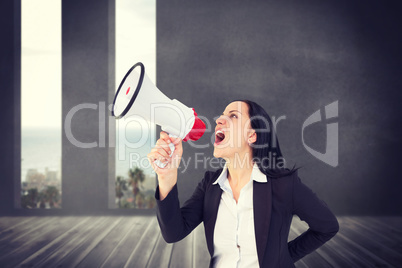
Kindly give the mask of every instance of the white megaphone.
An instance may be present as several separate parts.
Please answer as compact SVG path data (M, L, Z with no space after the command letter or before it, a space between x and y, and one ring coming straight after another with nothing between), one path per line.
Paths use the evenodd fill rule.
M150 80L145 73L145 67L141 62L137 62L134 66L130 68L120 84L114 98L112 110L112 115L117 119L134 115L139 115L147 121L161 126L162 130L167 132L172 137L179 137L184 141L191 140L196 141L205 133L205 124L202 120L198 118L197 114L194 109L188 107L175 99L172 100L162 93ZM159 167L163 168L167 165L157 160L155 162ZM170 157L173 153L175 148L171 142L169 145L171 151Z

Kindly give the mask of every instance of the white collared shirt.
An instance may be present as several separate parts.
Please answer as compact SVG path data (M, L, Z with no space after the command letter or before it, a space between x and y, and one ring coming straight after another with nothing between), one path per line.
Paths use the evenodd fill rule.
M254 164L250 181L241 189L237 204L233 196L233 193L227 178L228 171L226 164L218 179L212 184L219 184L223 191L221 197L214 232L214 249L215 267L221 267L228 268L235 267L239 268L246 267L259 267L255 236L254 225L253 200L253 180L262 183L267 182L266 176L259 170L257 165Z

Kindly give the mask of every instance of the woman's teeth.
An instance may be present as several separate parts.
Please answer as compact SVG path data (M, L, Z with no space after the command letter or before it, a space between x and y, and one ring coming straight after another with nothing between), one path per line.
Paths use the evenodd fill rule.
M218 130L216 133L216 143L219 143L223 141L225 137L225 135L222 131Z

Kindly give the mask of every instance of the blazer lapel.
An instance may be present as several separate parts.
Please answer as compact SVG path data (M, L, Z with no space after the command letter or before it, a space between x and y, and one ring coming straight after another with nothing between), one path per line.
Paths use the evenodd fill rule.
M272 186L271 181L267 176L267 182L265 183L253 182L253 201L254 223L255 235L257 251L260 267L262 267L262 263L268 238L269 229L270 225L272 208Z
M213 241L215 225L217 217L217 214L219 206L222 193L222 190L218 184L212 185L210 189L207 193L205 197L207 201L203 203L205 204L204 211L205 211L204 226L206 235L206 239L209 252L212 258L214 251L214 243Z

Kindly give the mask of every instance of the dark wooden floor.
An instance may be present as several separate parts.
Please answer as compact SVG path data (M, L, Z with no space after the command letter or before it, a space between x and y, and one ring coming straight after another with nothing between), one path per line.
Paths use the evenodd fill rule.
M0 267L179 267L208 267L209 259L202 225L184 240L174 244L166 244L161 235L155 216L93 216L91 217L0 217ZM402 217L338 217L340 224L340 232L324 246L296 263L296 267L402 267ZM306 224L295 217L293 221L289 239L292 239L308 228Z

